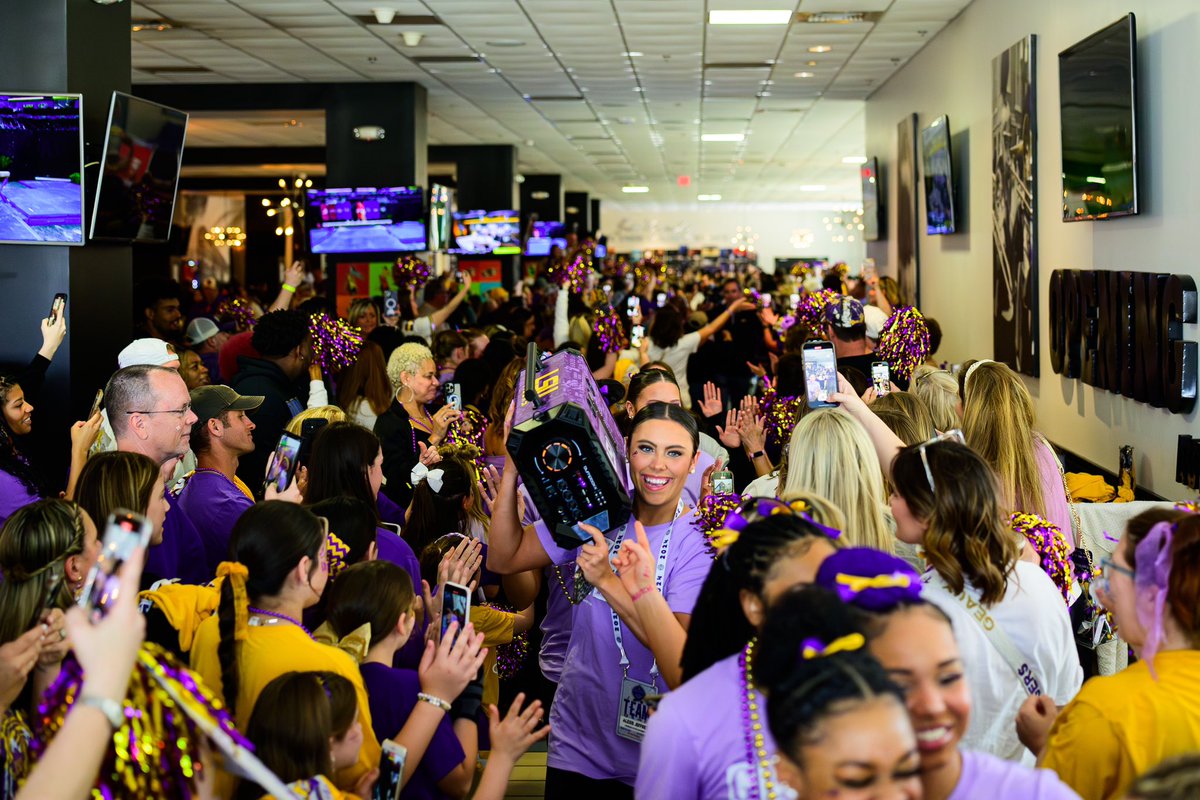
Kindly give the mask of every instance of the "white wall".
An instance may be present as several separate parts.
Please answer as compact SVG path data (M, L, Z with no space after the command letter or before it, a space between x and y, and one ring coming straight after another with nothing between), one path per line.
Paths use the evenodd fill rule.
M1041 378L1027 380L1036 402L1039 428L1058 444L1116 471L1118 444L1130 443L1137 449L1138 482L1167 497L1184 497L1189 490L1173 481L1177 434L1194 432L1195 413L1180 417L1054 374L1050 366L1047 301L1049 276L1054 269L1123 269L1190 274L1200 280L1196 234L1200 220L1200 109L1194 89L1200 70L1200 4L1195 0L977 0L866 102L867 152L888 163L884 172L891 234L895 226L893 169L896 125L905 114L916 112L923 127L940 114L949 114L952 132L967 130L969 162L966 179L967 232L951 236L919 236L920 278L923 310L940 321L946 336L939 356L955 361L992 355L991 130L991 59L1030 32L1036 34L1038 226ZM1141 215L1100 222L1062 223L1058 52L1131 11L1137 15L1139 114L1137 122ZM869 249L882 265L894 259L894 237ZM1200 336L1195 325L1186 325L1183 338L1194 341Z
M771 270L775 257L828 257L834 261L843 261L857 269L866 255L860 232L853 230L854 242L832 242L832 232L826 231L823 219L840 216L848 220L850 216L840 210L814 208L814 204L736 204L719 202L682 206L622 205L605 203L602 212L602 232L608 236L609 249L621 252L646 249L676 250L681 244L693 249L708 247L730 248L738 227L749 228L759 237L755 242L759 265ZM812 235L812 244L806 247L795 247L791 240L794 234L807 231Z

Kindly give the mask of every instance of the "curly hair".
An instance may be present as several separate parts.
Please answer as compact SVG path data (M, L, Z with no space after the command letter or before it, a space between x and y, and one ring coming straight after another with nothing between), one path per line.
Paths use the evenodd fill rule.
M310 334L310 318L299 310L282 310L264 314L254 327L251 342L254 349L266 358L281 358L287 356L292 350L301 345Z
M393 390L398 391L401 385L401 373L416 374L425 361L433 361L433 355L429 348L425 345L413 343L406 343L395 349L390 356L387 363L387 374Z

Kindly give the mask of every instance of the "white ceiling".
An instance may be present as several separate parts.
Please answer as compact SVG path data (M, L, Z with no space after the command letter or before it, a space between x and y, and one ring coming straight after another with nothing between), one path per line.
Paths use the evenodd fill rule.
M133 83L233 83L415 81L428 88L430 144L515 144L522 173L563 173L565 187L624 202L689 203L700 193L718 193L728 202L858 201L860 190L856 167L842 163L842 157L864 154L863 100L970 3L966 0L139 0L133 4L133 19L168 19L177 29L132 33ZM322 112L270 112L195 114L188 133L191 146L318 145L325 141ZM847 11L883 12L877 23L707 26L708 9L763 9L804 12ZM437 16L441 25L367 24L356 18L382 5L402 15ZM743 143L700 142L700 133L745 133ZM624 195L619 189L630 182L650 185L648 195ZM405 46L402 31L424 34L418 47ZM207 68L205 72L147 71L163 68ZM437 57L467 57L462 63L428 62ZM800 185L824 185L824 192L800 192ZM833 51L814 55L808 47L828 45ZM692 178L689 188L676 185L681 174Z

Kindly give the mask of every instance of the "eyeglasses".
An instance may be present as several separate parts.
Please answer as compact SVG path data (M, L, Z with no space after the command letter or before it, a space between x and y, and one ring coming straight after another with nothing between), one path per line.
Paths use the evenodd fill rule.
M1122 574L1132 581L1135 580L1135 574L1133 570L1119 565L1113 561L1111 556L1103 556L1100 561L1103 582L1102 587L1106 595L1112 595L1110 579L1112 572Z
M961 430L957 429L951 429L940 434L918 446L918 451L920 455L931 493L936 494L935 484L929 464L926 452L926 448L937 443L947 441L954 441L965 445L965 438Z
M180 409L160 410L152 410L148 411L142 410L132 410L124 412L128 415L137 414L151 415L156 414L175 414L181 419L185 418L192 408L190 401Z

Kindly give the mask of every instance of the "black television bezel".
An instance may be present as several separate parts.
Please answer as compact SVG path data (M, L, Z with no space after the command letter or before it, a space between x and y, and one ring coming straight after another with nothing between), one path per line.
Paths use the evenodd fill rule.
M919 138L921 161L921 180L923 196L925 203L925 232L927 236L940 235L952 235L958 232L957 188L955 178L952 142L950 131L948 114L941 114L930 125L923 127L919 132ZM929 176L928 163L925 146L925 132L939 127L944 127L947 157L949 164L948 184L950 208L953 224L950 230L931 230L928 212Z
M863 176L863 171L870 168L875 180L874 188L875 202L873 214L874 226L874 236L868 236L864 226L863 241L879 241L883 239L883 224L881 185L881 179L879 169L878 158L872 156L859 166L860 186L863 187L861 199L864 219L867 218L868 210L866 204L866 193L865 188L866 180Z
M0 238L0 245L51 245L77 247L85 245L88 239L85 221L86 193L85 157L84 150L84 101L82 93L72 92L37 92L0 91L0 96L13 97L73 97L77 102L78 113L79 169L80 181L79 185L80 197L80 241L9 240Z
M1130 122L1133 196L1132 207L1128 210L1106 213L1102 215L1068 215L1068 209L1064 206L1062 220L1066 222L1102 221L1115 218L1139 215L1139 203L1138 115L1137 44L1136 14L1130 12L1058 53L1059 76L1060 148L1060 167L1064 160L1062 122L1062 98L1063 76L1062 65L1064 58L1073 55L1108 34L1114 29L1127 23L1129 31ZM1062 190L1067 191L1064 182Z
M124 92L114 90L111 94L103 144L100 152L99 167L91 219L89 223L87 239L97 241L151 243L163 243L169 241L173 227L174 213L178 200L179 187L182 179L182 162L190 117L189 113L173 107ZM179 149L177 171L165 238L121 237L101 234L96 236L95 227L102 196L104 169L108 156L116 99L118 95L183 115L184 121L184 130Z

